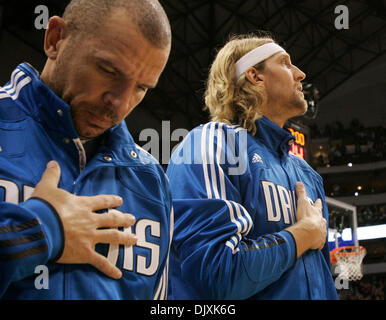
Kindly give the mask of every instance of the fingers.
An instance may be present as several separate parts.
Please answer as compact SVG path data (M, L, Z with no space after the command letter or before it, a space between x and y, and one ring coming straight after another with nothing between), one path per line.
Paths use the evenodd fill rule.
M113 278L114 279L119 279L122 277L122 273L120 269L119 269L114 265L105 257L101 255L96 252L92 252L90 256L90 259L89 263L95 267L97 269L109 277Z
M301 182L297 182L295 186L295 188L299 203L300 202L308 199L307 198L306 190L303 183ZM323 207L321 199L317 199L314 204L314 208L315 206L321 214L322 212Z
M119 245L119 244L132 246L136 244L137 242L137 237L133 234L115 229L107 229L105 230L100 230L96 231L95 242L96 243L104 243L115 244Z
M297 197L299 200L301 199L305 200L306 198L306 191L303 183L301 182L297 182L295 186L295 189Z
M323 249L326 243L326 241L324 240L321 245L318 249L320 250L324 250Z
M53 188L57 188L60 178L61 172L59 164L55 161L50 161L47 165L45 170L40 181L36 187L41 186L43 183L45 186L49 186Z
M135 245L137 241L137 237L131 233L114 230L110 229L108 230L97 230L95 238L95 243L123 244L124 245ZM123 276L121 270L114 265L105 257L93 251L89 258L89 263L97 269L109 277L115 279L119 279Z
M321 199L317 199L314 204L315 207L321 212L322 212L323 207Z
M134 216L130 214L120 212L120 211L113 209L109 209L108 213L102 214L94 214L98 217L96 217L97 221L97 226L98 228L102 228L104 227L106 228L127 227L133 226L136 220Z
M322 250L324 248L327 238L327 220L324 218L322 218L322 228L324 231L322 235L322 243L320 247L319 246L319 250Z
M114 208L121 206L123 202L122 198L118 196L114 195L96 195L98 196L86 197L81 197L86 200L89 205L90 209L93 211L98 211L98 210Z

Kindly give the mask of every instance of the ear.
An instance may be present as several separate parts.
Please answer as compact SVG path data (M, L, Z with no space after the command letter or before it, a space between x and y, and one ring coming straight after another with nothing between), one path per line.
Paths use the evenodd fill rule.
M48 58L54 60L56 59L61 45L65 37L67 28L66 22L61 18L57 16L54 16L49 19L49 22L45 33L44 46L44 50Z
M253 67L249 67L245 72L245 76L248 81L255 85L261 86L262 84L263 86L264 79L264 75L259 71Z

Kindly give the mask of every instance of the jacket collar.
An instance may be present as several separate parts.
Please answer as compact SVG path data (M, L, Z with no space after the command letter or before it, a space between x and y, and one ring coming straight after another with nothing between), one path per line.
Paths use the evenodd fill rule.
M22 63L17 68L26 74L27 77L31 78L30 83L23 88L20 93L19 98L26 113L31 115L35 120L41 123L45 127L71 140L78 138L78 135L73 125L71 117L69 105L61 99L45 84L40 80L40 76L37 70L27 63Z
M255 138L262 142L265 146L273 151L278 153L282 155L287 155L292 145L296 138L291 134L289 130L282 128L267 118L263 116L263 117L255 121L257 131L255 135Z

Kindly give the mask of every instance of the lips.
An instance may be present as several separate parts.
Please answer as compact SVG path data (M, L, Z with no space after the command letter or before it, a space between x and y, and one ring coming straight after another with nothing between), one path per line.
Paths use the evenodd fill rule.
M111 120L108 118L94 114L88 111L87 114L87 118L88 122L97 127L102 128L106 128L111 126Z
M302 90L302 85L300 85L297 87L297 91L299 91L302 95L304 98L304 94Z

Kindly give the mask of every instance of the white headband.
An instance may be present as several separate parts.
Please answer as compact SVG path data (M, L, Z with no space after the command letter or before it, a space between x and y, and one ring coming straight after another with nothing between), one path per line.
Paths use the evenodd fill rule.
M237 61L235 65L235 74L234 81L237 81L242 74L249 68L265 60L271 56L279 52L286 52L283 48L275 43L267 43L256 48L246 54Z

